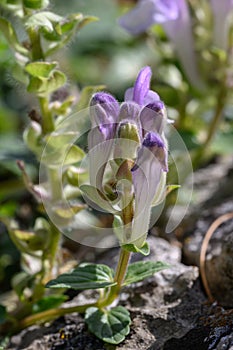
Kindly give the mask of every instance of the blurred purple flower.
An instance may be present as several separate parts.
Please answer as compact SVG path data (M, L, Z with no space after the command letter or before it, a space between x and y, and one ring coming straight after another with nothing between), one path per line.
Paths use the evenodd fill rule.
M228 45L228 41L229 25L230 16L233 10L233 0L210 0L213 12L214 18L214 24L213 41L214 45L215 45L220 48L226 50Z
M157 23L162 24L167 35L173 44L174 46L185 73L190 82L199 89L203 89L203 85L197 69L192 30L192 22L187 4L185 0L139 0L138 5L131 11L123 16L119 20L119 24L131 34L136 35L148 29L153 24Z

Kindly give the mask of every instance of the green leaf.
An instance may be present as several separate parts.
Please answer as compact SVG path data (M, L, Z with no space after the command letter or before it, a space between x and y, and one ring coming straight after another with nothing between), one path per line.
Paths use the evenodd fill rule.
M159 261L155 262L151 261L138 261L140 262L133 263L128 266L127 274L126 275L123 285L128 285L142 280L153 275L158 272L164 269L166 269L170 267L170 265Z
M83 263L79 265L79 266L69 273L62 274L55 279L48 282L46 287L51 288L70 288L79 290L92 289L96 289L103 288L115 285L113 277L113 272L108 266L100 264L95 264Z
M25 23L26 28L30 28L34 29L37 28L42 29L40 28L46 29L51 32L52 32L57 29L55 29L56 25L60 23L63 19L61 16L57 15L52 12L47 11L43 11L34 14L27 19Z
M55 62L31 62L25 66L25 70L32 76L42 78L49 78L50 75L54 69L55 68L57 67L57 63Z
M28 54L28 50L22 46L19 42L15 31L13 27L9 21L4 18L0 17L0 30L4 35L8 42L14 49L22 54L27 56Z
M45 296L41 299L35 303L33 304L33 308L32 312L35 313L36 313L59 307L60 305L68 299L68 296L59 294L57 295L53 295Z
M122 245L122 248L128 251L136 253L140 253L145 256L149 255L150 252L150 248L148 243L147 242L143 242L145 243L140 248L133 244L126 244Z
M7 311L5 306L1 305L0 306L0 325L4 323L6 321L7 315Z
M130 331L130 327L131 321L129 312L125 308L121 306L117 306L109 310L100 310L95 307L87 308L85 316L85 320L88 326L89 331L93 333L95 336L104 341L111 344L118 344L124 340L126 335L128 335Z
M46 95L56 90L62 86L66 83L66 78L65 74L60 71L56 70L55 70L50 74L49 78L45 78L41 77L31 76L29 84L27 88L28 92L37 94L40 96Z
M48 150L47 148L41 159L42 163L43 163L49 166L54 166L67 165L76 163L80 161L84 158L85 154L85 153L82 149L75 145L66 145L68 146L63 146L63 148Z

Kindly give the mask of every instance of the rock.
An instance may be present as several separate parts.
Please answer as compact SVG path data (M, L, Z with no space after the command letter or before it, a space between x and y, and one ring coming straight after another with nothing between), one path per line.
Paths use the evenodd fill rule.
M201 245L208 229L215 220L225 214L233 213L233 169L232 166L228 168L227 176L220 182L218 182L212 197L207 199L199 205L198 209L193 210L191 214L191 221L188 216L186 221L189 225L184 225L184 234L182 238L183 250L183 260L186 264L199 266L200 254ZM214 232L208 244L208 248L206 256L205 266L205 270L209 287L213 296L222 306L229 307L233 307L233 223L233 219L229 219L219 226ZM207 170L203 168L202 174Z

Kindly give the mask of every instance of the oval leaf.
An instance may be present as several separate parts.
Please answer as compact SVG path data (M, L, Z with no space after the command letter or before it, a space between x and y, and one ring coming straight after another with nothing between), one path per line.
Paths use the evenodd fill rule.
M133 263L129 265L128 269L123 285L128 285L132 283L138 282L148 277L149 277L162 270L170 267L170 265L160 261L155 262L151 261L138 261L140 262Z
M130 328L129 328L131 321L129 312L122 306L112 308L111 310L100 310L95 307L87 308L85 316L85 320L88 326L90 332L92 332L95 336L104 341L111 344L118 344L124 340L125 336L129 334Z
M69 273L62 274L55 279L48 282L46 287L53 288L66 288L79 290L92 289L96 289L103 288L115 285L113 277L113 272L108 266L100 264L92 264L84 263L79 265L79 266Z

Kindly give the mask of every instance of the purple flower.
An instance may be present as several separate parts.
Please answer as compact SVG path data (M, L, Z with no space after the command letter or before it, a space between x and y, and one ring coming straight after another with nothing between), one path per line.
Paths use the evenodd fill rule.
M92 124L92 128L88 134L89 162L90 184L95 187L101 190L103 177L106 165L111 153L114 134L118 120L119 110L119 105L116 99L112 95L102 92L100 92L95 94L92 98L90 105L90 115ZM95 155L98 154L98 157Z
M125 101L133 101L140 105L144 105L144 106L150 103L154 103L155 101L159 101L160 99L159 95L150 89L150 83L152 74L151 69L149 66L142 68L136 80L134 87L132 88L127 89L125 93Z
M148 29L153 24L157 23L162 24L167 35L173 44L183 67L185 73L187 77L193 85L201 89L204 87L199 75L197 68L192 31L192 23L188 7L185 0L139 0L138 5L131 11L119 19L119 24L131 34L136 35Z
M215 45L220 48L226 50L228 45L229 22L229 18L232 13L233 7L233 0L210 0L213 12L214 18L214 24L213 41L214 45Z
M134 214L131 229L131 234L127 233L127 237L122 237L121 244L133 243L140 246L144 243L149 226L151 206L156 203L155 198L159 188L162 193L165 188L165 175L168 170L167 153L167 145L164 133L164 128L167 121L164 103L160 99L158 94L150 90L151 71L150 67L145 67L140 71L133 88L128 89L125 94L125 100L120 107L114 97L106 93L99 93L94 95L91 101L91 117L93 129L89 133L88 137L90 164L90 184L99 190L101 190L106 199L104 179L106 169L106 165L110 159L117 159L110 164L114 169L114 173L113 177L120 174L121 181L124 177L124 171L128 172L125 176L125 180L131 181L131 188L128 192L119 190L118 199L113 202L111 207L116 208L117 202L119 205L119 212L121 212L121 207L120 203L127 203L127 193L131 194L130 200L132 200L132 193L134 193ZM118 159L130 161L133 165L131 171L128 167L124 168L124 163Z
M168 171L167 155L168 155L166 143L158 133L149 132L144 139L141 147L138 152L138 156L134 166L131 170L135 194L135 202L134 217L132 225L132 234L131 239L137 246L141 246L144 242L146 238L149 225L151 208L154 204L156 199L155 197L162 184L163 188L162 191L165 191L165 186L163 174Z

